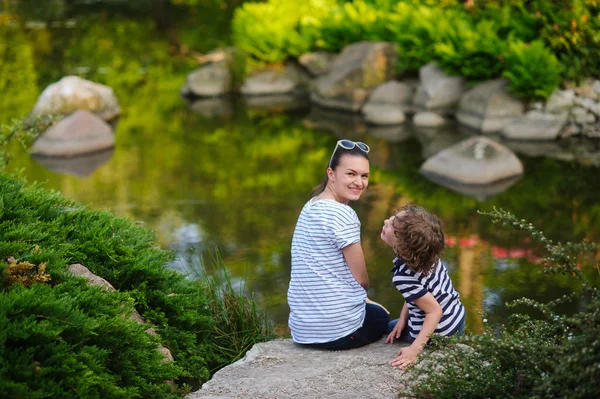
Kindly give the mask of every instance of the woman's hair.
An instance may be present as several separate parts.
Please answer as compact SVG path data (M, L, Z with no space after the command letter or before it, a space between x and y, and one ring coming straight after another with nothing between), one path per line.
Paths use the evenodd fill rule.
M357 146L349 150L337 145L337 146L332 155L330 163L328 166L333 170L335 170L339 164L342 156L346 155L361 156L368 160L369 160L368 154L363 151ZM325 189L327 185L328 181L327 173L324 178L320 184L313 188L310 194L311 198L322 193Z
M436 216L428 212L424 208L411 204L406 205L406 206L399 208L392 222L392 225L397 242L394 247L394 251L398 257L404 261L412 271L421 273L427 276L434 269L439 257L445 246L444 235L442 229L442 223Z

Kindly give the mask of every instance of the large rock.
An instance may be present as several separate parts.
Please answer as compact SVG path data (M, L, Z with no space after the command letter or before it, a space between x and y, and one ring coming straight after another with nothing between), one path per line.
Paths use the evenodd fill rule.
M389 81L380 86L375 89L362 109L362 111L366 121L375 125L394 125L403 123L406 120L404 112L412 110L411 103L413 92L413 88L406 84L396 81Z
M449 76L434 63L430 63L419 69L420 85L414 99L415 105L429 111L434 111L439 113L443 113L453 111L457 106L462 96L466 90L466 78L459 76Z
M58 157L73 157L100 151L114 147L115 143L115 138L110 125L94 114L88 111L80 110L61 120L52 126L35 141L32 147L32 153L38 155Z
M438 127L443 126L447 122L444 117L436 113L432 112L420 112L415 114L413 118L413 125L421 127Z
M299 64L303 66L308 72L311 76L316 77L327 74L330 70L332 64L337 54L326 52L314 52L312 53L308 53L301 56L298 59Z
M180 91L182 96L197 97L212 97L221 96L231 91L232 87L232 79L230 67L227 61L219 61L204 65L190 73Z
M393 77L396 58L396 49L391 43L375 42L359 42L346 47L335 60L329 73L317 79L314 86L312 97L312 101L324 107L346 110L355 112L359 110L373 89L389 80Z
M57 82L50 85L42 92L28 118L29 122L39 117L42 118L51 114L68 115L78 110L85 110L93 112L106 121L112 120L119 116L120 112L120 106L113 91L110 87L83 79L77 76L66 76Z
M568 113L558 114L552 114L541 112L533 109L522 117L518 118L503 128L502 135L507 138L513 140L555 140L559 135L566 124L568 119Z
M241 94L246 95L262 95L285 94L293 92L296 88L296 82L286 75L284 71L273 70L271 71L265 71L248 78L242 86L240 90Z
M523 102L515 98L507 92L506 88L509 83L507 79L497 79L484 82L475 87L466 93L462 98L460 102L457 118L462 124L483 132L499 132L507 125L517 118L523 115L525 106Z
M256 344L243 359L217 372L210 381L204 384L200 390L189 395L187 399L230 399L234 398L271 399L307 398L352 399L392 399L397 397L403 385L403 376L405 372L393 367L388 363L396 354L401 345L384 344L383 340L361 348L345 351L327 351L303 347L294 343L290 340L275 340L269 342Z
M568 113L572 109L574 105L575 95L575 91L572 89L564 90L560 90L556 89L552 94L545 104L545 111L549 113L558 114Z
M519 159L505 146L483 136L476 136L453 145L430 158L422 165L420 170L423 175L431 177L437 181L443 180L464 185L488 185L519 176L523 174L523 166Z

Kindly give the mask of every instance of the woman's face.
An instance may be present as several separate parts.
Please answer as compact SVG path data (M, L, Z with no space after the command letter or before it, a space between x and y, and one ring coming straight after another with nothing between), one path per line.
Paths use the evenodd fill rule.
M358 200L368 185L369 175L369 161L365 158L359 155L342 155L336 170L328 169L329 183L331 189L339 202L346 204L350 201Z

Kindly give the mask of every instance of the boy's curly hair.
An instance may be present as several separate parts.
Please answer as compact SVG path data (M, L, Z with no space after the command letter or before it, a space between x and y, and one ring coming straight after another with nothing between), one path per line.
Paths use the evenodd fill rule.
M423 208L415 205L411 203L398 209L392 223L394 234L397 240L394 250L397 256L406 262L408 266L412 271L421 273L425 275L429 275L436 265L440 255L445 246L444 236L440 219L436 216L428 212Z

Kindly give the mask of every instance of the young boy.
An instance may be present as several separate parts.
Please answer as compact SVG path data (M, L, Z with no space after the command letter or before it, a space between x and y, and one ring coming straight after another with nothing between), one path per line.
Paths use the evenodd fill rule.
M465 321L465 310L460 301L459 295L453 287L445 265L441 261L439 257L445 245L441 222L436 216L417 206L410 204L400 208L395 215L384 221L384 226L381 235L382 240L392 247L396 255L394 261L393 276L392 280L397 289L401 292L405 300L399 319L390 322L389 334L385 343L393 343L396 338L408 341L411 345L400 350L395 358L390 362L392 366L403 368L415 362L432 333L448 336L464 333Z

